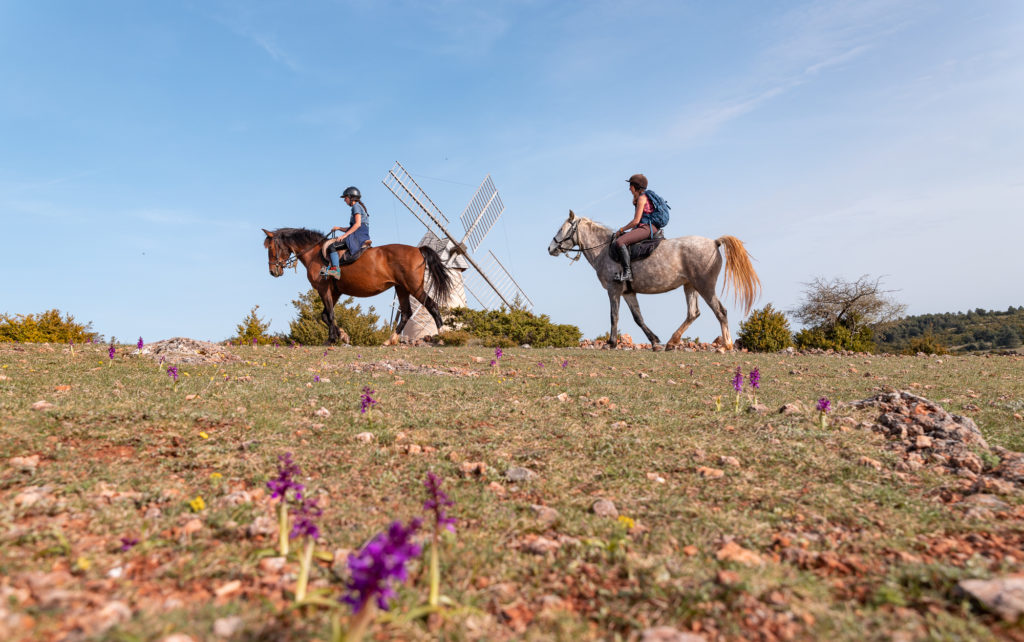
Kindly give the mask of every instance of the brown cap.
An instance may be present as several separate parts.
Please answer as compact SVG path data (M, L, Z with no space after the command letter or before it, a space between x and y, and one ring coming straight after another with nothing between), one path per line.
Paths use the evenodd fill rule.
M641 190L646 190L648 185L648 181L646 177L642 174L634 174L626 181Z

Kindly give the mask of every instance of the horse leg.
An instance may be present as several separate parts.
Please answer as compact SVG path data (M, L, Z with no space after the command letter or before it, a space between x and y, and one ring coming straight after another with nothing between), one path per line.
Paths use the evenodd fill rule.
M722 333L722 338L724 342L724 346L726 350L733 350L733 344L728 327L727 311L716 295L713 284L709 287L702 287L700 293L711 308L721 325Z
M610 305L610 318L611 324L609 333L608 344L610 348L614 349L617 345L618 339L617 325L618 321L620 302L621 288L614 286L608 290Z
M684 288L687 304L687 317L681 326L674 332L666 347L676 347L680 344L682 335L691 324L699 317L700 313L698 306L698 293L694 287L688 283L684 283Z
M395 329L395 333L400 335L407 323L411 320L412 312L409 297L409 292L400 286L395 285L396 293L399 300L400 319L398 324Z
M323 311L321 315L321 319L328 329L328 337L324 345L330 345L336 343L340 337L340 330L335 322L334 305L334 301L333 292L329 286L319 291L323 306Z
M660 342L657 336L645 324L640 310L636 294L633 292L626 292L624 297L631 312L634 320L643 331L652 345L653 350Z

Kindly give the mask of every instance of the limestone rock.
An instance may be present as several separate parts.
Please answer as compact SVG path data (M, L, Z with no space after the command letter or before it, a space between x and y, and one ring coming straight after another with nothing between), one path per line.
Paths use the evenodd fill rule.
M1024 615L1024 576L999 578L988 580L977 579L963 580L958 583L959 591L975 600L986 608L998 614L1007 622L1014 622Z
M603 517L618 518L619 513L615 505L612 501L605 499L599 499L592 504L592 511L597 515Z

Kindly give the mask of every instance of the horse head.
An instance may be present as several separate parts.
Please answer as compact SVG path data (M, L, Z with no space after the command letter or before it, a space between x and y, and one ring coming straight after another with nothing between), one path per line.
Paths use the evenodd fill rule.
M264 245L268 251L268 265L270 273L274 278L282 276L285 268L291 255L291 251L283 246L275 236L275 232L273 232L263 229L266 235Z
M577 231L581 219L570 210L568 218L561 226L554 236L549 246L548 251L551 256L557 256L561 253L565 253L579 245L579 241Z

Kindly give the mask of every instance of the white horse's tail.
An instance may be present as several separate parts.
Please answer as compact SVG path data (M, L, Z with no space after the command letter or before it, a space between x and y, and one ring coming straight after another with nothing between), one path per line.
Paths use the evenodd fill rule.
M753 268L750 257L741 241L735 237L726 235L715 240L716 246L724 246L725 252L725 274L723 286L723 297L730 284L734 290L734 300L738 303L742 303L744 310L744 317L748 314L755 300L760 296L761 286L760 280Z

